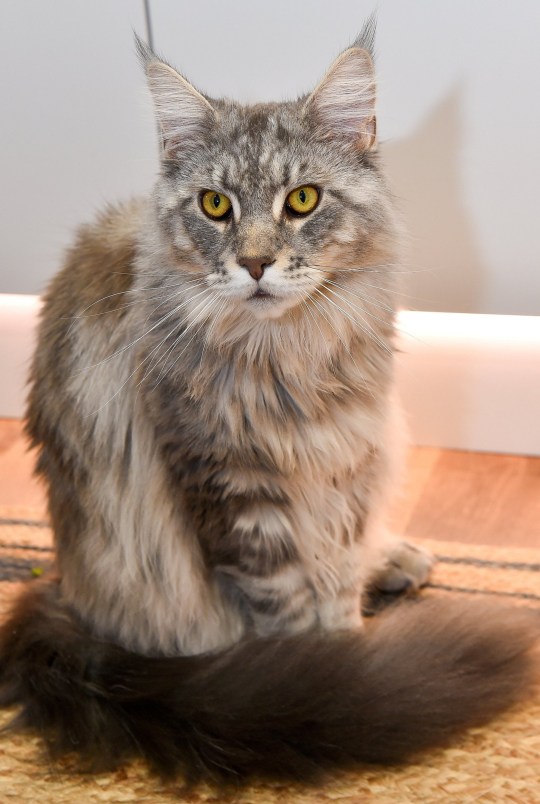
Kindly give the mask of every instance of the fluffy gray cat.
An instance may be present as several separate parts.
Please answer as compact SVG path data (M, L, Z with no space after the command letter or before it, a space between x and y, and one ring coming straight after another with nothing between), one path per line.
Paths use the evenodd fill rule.
M17 602L1 635L3 701L22 703L22 721L39 729L55 754L76 750L93 766L109 766L140 752L162 773L221 779L250 777L314 779L324 768L353 767L365 761L395 762L445 739L458 728L481 722L518 698L532 672L528 654L535 633L525 614L428 601L400 606L364 625L360 602L367 585L394 592L423 585L430 573L430 557L390 535L384 525L385 498L396 482L399 418L393 396L394 330L399 229L377 156L372 22L353 45L341 54L312 93L293 102L246 106L205 96L139 42L162 139L161 172L151 197L108 210L93 224L81 229L64 267L46 293L29 397L28 432L39 453L38 473L46 480L57 555L57 577L33 583Z

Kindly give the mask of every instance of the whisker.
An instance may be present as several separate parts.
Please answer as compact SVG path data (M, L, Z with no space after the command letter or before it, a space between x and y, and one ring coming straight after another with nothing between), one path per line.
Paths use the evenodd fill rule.
M320 264L313 264L311 267L319 268L328 271L343 273L357 272L362 273L402 274L408 275L414 273L432 273L433 268L412 268L404 267L402 263L383 263L385 264L364 267L360 266L354 266L350 267L346 266L341 267L336 265L328 266ZM396 265L401 267L396 269Z
M144 375L139 383L139 385L143 382L153 369L158 365L160 361L165 360L169 353L174 347L177 341L178 340L174 340L172 346L167 349L164 354L158 356L158 358L151 364L147 368ZM177 323L165 336L156 347L154 347L150 353L150 356L160 349L174 333L176 329L184 324L184 319L180 319ZM204 305L207 299L205 297L195 305L195 312L202 303ZM189 326L179 335L180 339L189 330ZM210 293L210 287L205 289ZM196 298L203 294L201 293L194 298ZM185 306L184 303L181 307Z
M215 301L214 295L199 312L199 313L186 330L179 336L175 340L172 345L163 356L164 367L161 371L157 381L153 387L155 389L159 383L163 378L166 367L165 361L191 327L195 324L204 313L213 306L209 303ZM192 336L181 353L177 357L175 362L178 362L179 357L183 354L189 345L201 330L204 324L204 320ZM207 343L205 337L203 345L203 356ZM155 365L157 365L159 361L157 361Z
M369 387L363 372L359 368L352 354L348 345L338 331L320 303L311 295L309 298L319 311L339 340L353 363L367 393L374 397L373 393ZM321 294L325 300L330 301L322 292Z
M187 332L189 332L194 325L198 320L203 311L207 309L208 296L200 300L195 306L193 313L197 313L195 317L178 336L175 337L172 344L166 350L163 354L159 356L152 366L147 369L144 376L141 381L145 380L149 373L161 362L165 362L168 356L174 349ZM177 327L174 327L161 341L156 348L160 348L173 334ZM212 288L205 289L210 293L212 293ZM197 294L196 298L202 294ZM210 300L214 299L211 295ZM180 324L184 323L182 320ZM202 309L198 309L202 306Z
M176 338L172 345L167 351L166 356L168 356L177 346L192 326L194 326L201 317L205 313L211 308L213 304L216 304L215 297L211 297L196 317L181 334L181 335ZM176 365L189 346L201 331L204 325L204 320L193 334L180 353L176 357L174 363ZM164 378L166 373L166 363L165 363L156 381L152 387L154 391ZM158 365L159 361L155 363L155 367Z
M339 298L352 309L355 310L369 328L373 335L377 338L376 334L367 321L363 318L363 314L367 315L376 320L386 325L390 324L391 322L379 317L365 309L359 307L336 291L331 288L327 287L327 290ZM391 310L389 311L393 313L395 311Z
M364 281L362 283L362 287L370 288L382 291L386 294L396 295L399 299L410 299L416 302L422 301L431 304L432 300L425 297L421 297L416 294L407 293L400 288L391 288L385 285L377 285ZM325 274L328 272L312 266L310 266L311 269L319 272ZM342 285L339 286L344 290L347 289ZM346 273L344 270L342 274ZM381 271L380 273L385 273Z
M360 293L358 289L352 290L340 284L328 279L324 279L322 284L335 286L341 290L360 299L360 300L393 314L396 311L392 307L376 301L370 297L365 296Z
M227 299L218 292L216 295L217 300L222 299L222 302L218 309L210 326L205 334L203 348L200 361L199 362L199 370L200 370L206 351L210 338L223 311L227 305Z
M400 326L398 321L396 321L396 329L401 332L405 334L409 337L421 343L425 342L416 335L412 333L405 330ZM381 319L375 315L366 310L363 311L371 317L377 320L382 321L382 323L388 323ZM352 306L350 302L346 298L340 297L344 301L350 305L348 306ZM347 289L341 288L345 291ZM361 295L360 298L364 298ZM386 308L390 310L392 308ZM327 281L329 280L324 280ZM340 294L335 294L338 295Z
M392 355L392 351L379 336L369 322L364 318L364 314L377 321L387 326L392 323L370 312L364 308L359 308L339 293L331 288L327 288L332 294L336 296L358 314L365 325L369 333L382 349Z
M134 300L102 312L96 313L80 314L75 316L63 317L75 320L80 320L89 318L98 317L123 310L150 301L154 301L164 298L161 293L156 296L145 296L142 298ZM72 330L70 329L67 334Z
M365 281L362 281L362 287L370 288L375 290L379 290L385 293L397 296L398 300L403 300L404 307L407 300L412 300L412 303L416 305L419 301L429 304L434 300L428 298L405 292L400 288L392 288L385 285L376 285ZM326 274L330 271L335 275L336 273L344 275L348 272L369 273L377 273L381 274L390 273L405 273L403 274L416 273L412 270L398 271L394 272L359 269L345 269L341 270L326 268L322 269L310 264L310 269ZM342 290L346 290L345 286L341 285ZM428 271L431 269L423 269L422 270ZM347 287L348 292L351 292Z
M375 285L365 282L362 282L362 287L364 287L382 291L386 293L406 298L416 299L417 297L412 294L406 293L399 289L393 288L389 288L385 286L381 285ZM343 286L341 286L344 290Z
M132 288L120 292L107 295L96 300L86 307L78 314L74 316L67 316L62 318L72 321L72 325L67 329L66 338L70 334L77 321L87 318L99 316L118 311L148 301L152 301L161 298L163 293L169 289L178 286L177 282L161 287L148 287L142 286L138 288ZM152 296L144 295L140 298L135 300L99 313L85 313L90 309L95 305L117 296L124 296L128 294L143 293L146 291L154 292L159 290L160 294L157 296ZM184 287L188 286L196 283L187 283Z
M180 309L189 303L192 299L185 301L182 305L169 311L166 315L162 316L157 322L144 333L128 344L124 346L102 360L81 369L77 373L81 373L97 367L113 359L132 347L150 334L154 330L161 325L172 316L178 313ZM209 289L206 288L192 298L196 298Z
M117 296L124 296L129 293L136 293L141 292L142 289L128 289L128 290L112 293L114 294L109 294L93 302L82 310L81 313L74 316L63 316L61 320L71 320L72 323L67 331L66 336L70 334L77 321L86 317L85 314L87 310L91 309L95 305Z
M333 305L338 309L352 322L364 332L364 334L372 336L374 341L388 354L392 354L392 353L388 346L382 342L367 321L361 316L362 321L367 328L362 327L360 322L352 316L337 303L323 294L319 288L315 288L315 290L328 300ZM332 293L337 294L329 288L326 289Z
M178 322L175 326L156 347L154 347L148 355L141 361L137 365L118 389L106 402L90 414L87 416L95 415L107 406L122 390L131 379L141 368L147 360L151 359L152 355L156 352L167 339L182 322ZM137 390L146 376L146 371L145 375L137 385ZM207 288L206 290L211 290Z
M191 290L202 285L206 286L205 280L185 284L178 288L177 292L172 297L166 296L159 304L149 311L144 321L144 326L147 326L152 315L158 311L162 306L172 299L176 298L180 295L186 290Z
M321 336L321 339L327 351L329 364L332 365L333 363L333 357L329 347L326 339L315 314L314 313L307 302L307 300L303 300L301 303L309 315L311 319L317 327Z

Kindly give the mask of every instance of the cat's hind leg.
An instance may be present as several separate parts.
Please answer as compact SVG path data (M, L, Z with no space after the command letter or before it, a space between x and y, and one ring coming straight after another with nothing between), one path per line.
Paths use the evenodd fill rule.
M364 578L368 588L385 593L395 594L418 590L428 582L434 562L434 557L426 549L408 542L388 529L387 520L388 503L395 497L395 489L400 489L403 476L405 463L406 427L398 400L394 396L389 407L386 434L386 448L380 453L385 457L380 469L378 494L374 496L363 538L364 553L363 560L365 571Z

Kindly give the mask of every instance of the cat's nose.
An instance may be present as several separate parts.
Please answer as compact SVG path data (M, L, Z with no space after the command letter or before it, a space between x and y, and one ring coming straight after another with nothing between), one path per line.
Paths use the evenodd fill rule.
M273 264L276 260L269 256L260 256L258 257L239 257L237 261L239 265L246 268L252 278L258 281L262 278L265 268Z

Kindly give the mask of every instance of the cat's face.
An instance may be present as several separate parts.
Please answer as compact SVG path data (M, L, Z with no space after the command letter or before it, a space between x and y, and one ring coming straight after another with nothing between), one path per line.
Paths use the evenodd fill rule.
M223 305L247 310L257 318L279 318L286 310L318 295L336 267L358 269L371 257L379 228L384 227L387 201L375 160L374 84L371 58L365 50L351 47L337 61L311 96L294 102L246 107L226 101L208 101L170 67L146 52L147 70L163 140L163 172L157 188L158 214L178 264L201 276Z

